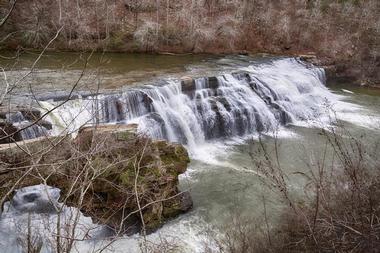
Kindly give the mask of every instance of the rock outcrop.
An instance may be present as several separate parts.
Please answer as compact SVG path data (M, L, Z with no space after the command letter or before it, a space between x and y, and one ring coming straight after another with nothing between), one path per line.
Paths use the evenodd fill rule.
M0 159L3 163L0 167L0 196L3 201L9 200L14 189L42 183L61 189L61 201L67 205L79 208L83 213L92 217L94 221L106 224L118 231L133 233L144 227L148 232L156 229L166 221L192 208L192 202L188 192L181 192L178 188L178 176L186 170L189 159L186 149L178 144L172 144L162 140L152 140L137 134L135 125L110 125L82 128L77 136L73 141L69 136L63 137L53 137L36 139L17 144L9 144L0 146Z

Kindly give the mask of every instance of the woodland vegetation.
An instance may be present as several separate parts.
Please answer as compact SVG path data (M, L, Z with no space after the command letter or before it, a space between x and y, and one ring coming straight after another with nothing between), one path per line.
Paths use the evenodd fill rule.
M10 9L15 8L0 32L2 39L0 43L1 48L23 49L27 48L42 49L59 30L58 38L48 48L56 50L88 50L142 52L201 53L234 53L263 52L283 54L316 54L321 60L321 65L334 65L336 73L341 76L354 78L362 84L376 85L380 83L380 53L379 49L380 25L380 2L376 0L268 0L186 0L182 1L172 0L92 0L88 1L78 0L51 0L47 1L35 0L1 1L0 12L5 17Z

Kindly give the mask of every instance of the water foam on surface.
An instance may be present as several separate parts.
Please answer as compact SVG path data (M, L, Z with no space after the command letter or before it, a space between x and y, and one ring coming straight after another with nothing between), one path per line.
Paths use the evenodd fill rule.
M112 241L108 240L101 240L91 243L82 243L77 246L78 252L88 252L89 248L97 250L102 249L107 245L109 245L103 252L121 253L126 251L127 248L130 253L145 252L141 249L145 249L145 245L149 252L159 252L159 249L176 247L180 252L187 253L200 253L204 252L204 243L207 239L207 235L205 233L205 227L207 227L207 223L196 214L191 214L172 221L166 224L156 232L148 235L144 238L143 236L137 235L120 237Z
M58 202L60 195L59 189L44 185L36 185L19 189L13 197L11 201L4 204L4 209L0 216L0 246L6 248L8 253L14 253L25 252L28 248L28 238L33 247L41 246L41 253L47 253L52 252L56 249L57 245L56 237L58 233L57 224L59 221L60 225L59 233L61 236L61 245L65 245L66 241L65 238L74 238L74 245L77 241L94 239L101 237L105 229L101 226L93 223L91 217L85 217L78 209L65 206Z
M117 238L104 239L108 232L103 226L93 223L91 218L84 216L78 209L70 207L64 206L58 202L60 195L60 190L49 186L41 185L37 185L19 189L10 202L5 202L4 209L0 216L0 246L7 249L7 253L15 253L24 252L28 247L28 238L33 246L41 245L41 253L45 253L54 252L57 246L56 238L57 234L57 222L60 222L60 227L61 245L67 245L66 238L74 238L73 245L71 252L95 252L107 248L102 252L125 252L126 248L130 252L140 252L142 243L146 243L150 248L156 247L160 243L162 248L165 244L176 245L181 248L181 252L202 252L203 246L203 242L206 238L203 233L204 229L207 225L195 212L186 215L170 222L156 232L149 235L144 239L141 235L125 236Z

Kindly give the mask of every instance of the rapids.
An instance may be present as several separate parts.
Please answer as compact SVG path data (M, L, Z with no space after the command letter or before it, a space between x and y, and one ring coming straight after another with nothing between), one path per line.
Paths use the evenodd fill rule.
M70 101L56 110L48 119L56 125L55 133L65 130L75 132L81 125L95 123L110 123L114 124L133 123L138 123L140 132L157 139L166 139L172 142L178 142L186 145L191 149L212 139L228 138L238 136L244 136L259 132L266 132L275 131L278 127L297 122L317 120L325 111L326 107L337 99L325 86L325 75L323 69L304 64L296 59L289 58L272 61L264 64L245 67L236 72L217 76L196 78L189 82L171 79L162 81L157 85L146 85L141 87L131 88L123 92L84 97ZM50 109L55 105L48 101L44 101L45 109Z

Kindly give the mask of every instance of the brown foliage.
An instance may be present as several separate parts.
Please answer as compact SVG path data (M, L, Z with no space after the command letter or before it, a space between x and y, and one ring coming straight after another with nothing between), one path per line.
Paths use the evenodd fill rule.
M263 143L261 151L265 158L254 161L255 167L263 177L263 181L267 186L278 194L285 203L285 207L282 211L278 222L268 224L265 210L264 218L255 220L236 215L231 218L231 224L221 230L226 232L222 237L212 237L211 244L217 246L216 252L234 253L255 252L380 252L380 165L376 159L379 150L369 150L368 146L353 137L346 131L337 131L333 128L331 132L323 132L327 142L325 152L332 152L336 160L330 164L323 161L306 173L298 173L307 179L304 190L304 194L296 197L290 194L291 185L287 180L287 176L282 170L279 163L270 158L269 152ZM208 246L208 251L213 252L212 247ZM266 201L263 197L264 207Z
M376 0L362 1L344 1L322 0L314 1L298 0L264 1L260 0L250 1L233 0L229 1L179 1L175 0L159 1L148 0L140 1L88 1L78 0L73 2L68 0L48 1L32 0L34 1L18 1L14 10L1 34L6 38L1 44L10 47L18 46L40 48L44 45L60 26L65 25L60 37L53 46L57 49L84 50L94 49L105 50L151 52L163 51L182 52L234 53L248 51L254 51L288 54L314 52L319 56L328 58L339 65L338 74L359 79L365 82L375 83L380 81L379 61L380 57L379 47L380 39L379 28L380 2ZM6 13L9 6L3 5L2 12ZM10 38L5 35L11 33Z
M156 141L137 135L135 127L128 126L99 126L82 129L76 140L72 141L69 137L59 137L45 138L29 141L24 144L20 143L11 144L14 148L4 147L0 150L0 159L2 163L0 167L0 197L2 203L9 198L13 190L27 186L39 184L45 184L62 189L61 201L70 206L74 206L97 221L110 226L118 233L129 233L139 231L142 222L145 230L150 231L156 229L166 220L188 210L191 206L184 206L183 198L189 196L178 191L178 175L185 171L189 160L186 150L180 144L170 144L165 141ZM139 213L143 214L143 221L140 220ZM191 199L187 203L191 205Z

